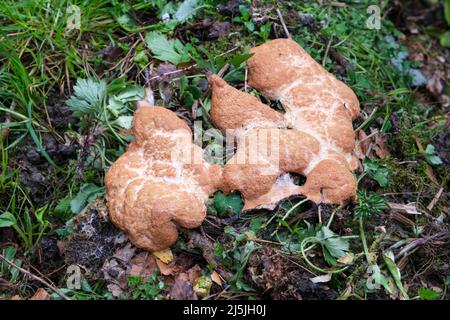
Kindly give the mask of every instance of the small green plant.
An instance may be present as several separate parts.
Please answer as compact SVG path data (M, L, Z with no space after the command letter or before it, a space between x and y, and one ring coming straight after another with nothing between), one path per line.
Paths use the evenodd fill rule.
M15 183L9 204L5 211L0 216L0 228L6 227L10 227L15 230L22 242L26 253L33 251L35 245L48 230L50 224L46 217L49 206L48 204L38 208L28 207L30 201L27 196L18 183ZM19 204L17 202L19 198L18 193L23 197Z
M377 161L366 158L364 161L363 165L364 167L364 171L363 175L367 175L379 183L380 187L385 187L388 185L389 179L389 172L388 168L382 165Z
M421 300L434 300L438 298L439 297L439 293L433 290L433 289L421 287L418 291L418 294Z
M430 144L428 144L424 152L425 158L428 163L432 165L438 165L442 164L442 160L441 159L436 153L434 145Z
M107 85L105 81L92 79L78 79L74 88L74 94L65 102L76 117L80 118L80 131L87 133L87 139L86 144L90 145L96 156L91 156L90 161L94 167L101 169L105 168L105 163L111 164L115 158L119 155L117 151L117 143L123 146L131 139L127 136L122 136L120 132L124 129L130 129L132 124L132 113L135 108L134 102L144 97L144 89L129 84L122 78L118 78ZM100 162L93 162L99 158Z
M387 206L386 200L373 192L368 194L366 190L358 190L357 195L358 199L357 206L354 213L355 217L359 218L359 226L360 236L363 246L367 262L370 267L373 263L372 259L369 253L367 242L365 234L363 221L365 218L369 218L374 214L380 214Z
M132 291L132 295L133 299L146 300L148 299L157 300L162 298L162 291L165 287L164 282L160 279L156 270L149 276L148 276L146 282L142 276L130 276L127 278L128 286Z
M7 263L7 262L0 260L0 277L4 279L6 279L10 282L13 283L17 282L18 278L20 274L20 271L16 268ZM22 260L15 258L17 252L16 248L12 246L8 246L2 250L2 256L8 261L10 261L20 267L22 264Z
M375 193L369 193L365 190L358 190L357 195L358 200L357 201L357 205L355 211L355 217L361 217L368 218L372 216L372 214L380 214L387 206L386 200L377 194Z

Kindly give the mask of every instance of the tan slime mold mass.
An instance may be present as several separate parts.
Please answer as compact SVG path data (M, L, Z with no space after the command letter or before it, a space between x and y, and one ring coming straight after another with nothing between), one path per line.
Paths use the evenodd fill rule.
M233 129L238 141L236 153L224 167L221 189L225 192L240 191L245 199L245 210L257 208L272 208L282 199L292 195L302 194L316 203L340 203L349 198L354 198L356 193L356 181L351 171L356 168L356 160L352 155L355 144L355 135L351 122L359 115L359 102L353 91L314 61L296 42L286 39L278 39L266 43L251 50L254 55L248 60L249 84L267 97L281 102L285 110L284 114L271 109L249 94L240 91L230 86L217 76L211 76L212 96L211 117L216 126L222 130ZM277 137L278 157L274 158L259 150L267 150L268 141L261 138L268 132ZM306 183L302 186L295 185L287 172L297 173L306 176ZM254 159L252 153L258 157L257 163L249 163L248 159Z
M203 153L202 149L192 143L192 132L185 122L178 118L175 113L162 107L151 106L142 101L134 116L134 125L133 129L135 140L128 147L127 151L112 165L107 174L105 182L106 186L109 212L112 222L127 233L130 239L136 246L151 251L157 251L165 249L176 242L178 234L177 225L186 228L194 228L200 226L206 215L206 209L204 202L217 188L220 183L222 167L215 165L211 165L205 162L202 157Z

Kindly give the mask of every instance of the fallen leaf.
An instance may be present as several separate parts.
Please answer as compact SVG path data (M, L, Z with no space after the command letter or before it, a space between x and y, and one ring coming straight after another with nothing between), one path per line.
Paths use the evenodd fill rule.
M388 202L389 207L393 210L402 212L414 215L421 215L422 213L416 208L415 204L411 203L412 204L404 204Z
M148 252L141 252L141 253L137 255L131 259L131 263L132 263L130 271L129 270L128 275L133 276L143 276L145 281L148 276L152 275L153 271L157 268L157 265L155 257L148 254Z
M46 290L42 288L39 288L35 293L30 299L31 300L49 300L50 298L50 296Z
M176 278L174 283L169 293L169 296L174 300L198 300L198 298L193 289L192 285L189 281L189 277L187 273L180 273Z
M382 159L387 157L390 156L390 153L387 147L386 140L385 142L386 139L380 135L376 135L375 138L375 144L373 149L378 157Z
M349 252L348 251L345 255L338 259L337 258L337 262L338 262L345 265L351 265L354 259L354 257L353 253Z
M161 261L166 264L172 261L174 257L172 251L169 249L165 249L165 250L153 252L153 255Z
M65 248L67 241L63 240L57 240L57 247L60 254L61 255L63 255L65 250Z
M11 300L22 300L22 298L18 295L14 295L14 296L9 299Z
M192 283L201 276L201 269L199 265L197 264L185 272L188 274L189 280Z
M181 269L177 264L173 263L167 264L163 262L158 259L156 259L156 263L159 270L162 275L166 276L175 275L181 271Z
M123 291L118 285L114 284L108 284L107 287L108 291L115 297L120 297L122 295Z
M132 257L134 256L136 249L131 243L128 243L125 247L117 249L115 252L113 257L119 259L124 262L129 262Z
M314 283L325 283L330 281L332 276L332 274L331 273L327 273L327 274L319 276L312 278L310 278L310 281Z
M208 38L213 39L215 39L228 36L230 32L231 28L231 24L227 21L221 22L216 21L210 26L208 34Z
M215 271L214 270L211 274L211 280L215 283L220 286L222 286L223 283L222 279L219 274Z

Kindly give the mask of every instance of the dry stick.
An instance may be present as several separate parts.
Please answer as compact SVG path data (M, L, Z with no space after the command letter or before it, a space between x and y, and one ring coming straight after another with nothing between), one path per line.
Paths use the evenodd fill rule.
M322 62L322 66L325 67L326 60L328 56L332 41L333 41L333 38L334 34L332 34L328 42L324 55Z
M288 30L283 17L279 9L277 7L276 11L281 23L285 33L288 39L289 38L290 40L291 36Z
M427 207L428 210L431 211L441 196L444 190L444 189L442 186L437 193Z
M41 278L33 274L27 270L22 268L13 262L8 260L1 254L0 255L0 259L23 273L40 282L52 290L61 297L66 300L72 300L60 290Z
M355 133L356 132L362 129L371 119L373 115L377 112L378 108L379 107L375 107L371 113L367 118L359 127L355 129Z

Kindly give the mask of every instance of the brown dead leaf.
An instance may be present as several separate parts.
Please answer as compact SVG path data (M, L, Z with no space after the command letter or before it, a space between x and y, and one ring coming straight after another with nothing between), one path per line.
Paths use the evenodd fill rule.
M23 300L19 295L15 295L11 297L10 300Z
M65 248L67 241L63 240L57 240L57 247L60 254L61 255L63 255L65 250Z
M131 259L131 268L129 272L127 273L131 276L143 276L145 281L147 277L151 275L157 267L156 258L151 255L150 256L148 252L141 252L141 253L137 255Z
M228 36L231 30L231 24L227 21L222 22L216 21L210 26L208 34L208 38L213 39L215 39Z
M159 260L160 259L155 259L157 266L161 274L165 276L172 276L178 274L180 271L181 273L182 268L174 262L167 264Z
M386 158L386 157L390 156L390 153L387 147L386 138L381 136L382 135L376 135L375 138L375 144L373 148L373 149L378 157L382 159Z
M119 285L115 284L111 283L113 284L108 284L107 287L108 291L115 297L119 297L123 294L123 290L122 289Z
M221 277L220 276L216 271L213 271L211 274L211 278L213 282L220 286L222 286L223 282Z
M427 81L427 83L426 87L430 92L431 93L436 96L439 96L443 90L444 86L445 85L442 84L446 82L442 79L442 75L438 72L435 72L431 78Z
M49 300L50 298L50 296L46 290L42 288L39 288L35 293L30 299L31 300Z
M175 282L172 287L169 293L169 296L174 300L198 300L198 298L193 289L193 285L192 284L189 280L189 275L185 272L181 273L176 277Z
M365 159L365 155L370 145L370 140L367 135L363 130L359 130L358 133L357 141L355 147L355 151L354 151L357 158L361 160Z
M128 243L125 247L117 249L113 257L119 259L124 262L129 262L132 257L134 256L136 249L131 243Z

